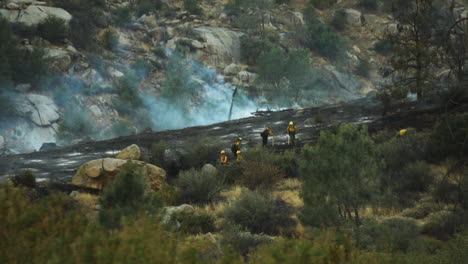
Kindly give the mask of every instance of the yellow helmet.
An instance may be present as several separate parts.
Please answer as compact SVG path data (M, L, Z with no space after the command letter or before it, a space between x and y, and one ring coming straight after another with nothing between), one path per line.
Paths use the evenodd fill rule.
M236 153L237 154L241 154L241 151L238 150Z
M242 141L242 138L240 137L238 137L238 141Z
M399 131L399 135L402 136L406 134L407 133L407 129L403 129Z
M223 150L219 153L224 154L225 154L225 151Z
M288 124L292 126L293 125L295 124L291 121L291 122Z

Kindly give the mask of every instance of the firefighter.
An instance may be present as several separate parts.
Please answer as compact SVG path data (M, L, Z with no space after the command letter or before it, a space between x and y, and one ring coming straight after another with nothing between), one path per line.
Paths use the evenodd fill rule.
M221 154L220 159L221 164L223 165L227 165L228 161L228 159L227 155L226 155L224 150L223 150L219 153Z
M242 138L238 137L240 138L237 138L235 142L231 145L231 150L235 158L237 158L237 151L239 151L241 147L242 139Z
M241 155L241 151L239 150L237 151L236 152L236 161L242 161L242 159L243 159Z
M271 127L267 127L267 129L266 127L262 133L260 133L260 134L262 138L262 146L264 147L266 146L268 142L268 138L269 136L273 136L272 129Z
M295 145L295 136L297 132L298 128L296 127L292 121L289 124L288 128L287 126L287 132L289 137L288 138L288 145Z
M403 129L401 130L400 130L398 134L399 136L403 136L407 133L407 129Z

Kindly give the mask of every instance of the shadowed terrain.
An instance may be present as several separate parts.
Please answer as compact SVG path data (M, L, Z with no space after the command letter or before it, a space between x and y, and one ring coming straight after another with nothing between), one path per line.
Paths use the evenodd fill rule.
M345 123L366 124L371 132L386 129L399 129L407 127L412 127L420 129L432 127L436 119L436 115L446 110L441 106L424 104L412 102L398 105L395 112L382 117L383 107L376 102L366 98L357 100L347 103L295 110L286 110L275 112L268 116L247 118L219 123L207 126L190 127L185 129L154 132L122 137L104 141L91 141L56 149L25 154L6 156L0 158L0 177L5 177L23 169L31 169L38 179L52 178L65 181L69 181L79 166L88 161L100 158L113 157L122 149L132 144L136 144L143 149L143 155L148 157L150 145L163 139L170 147L182 152L186 146L202 138L206 138L224 144L227 150L235 137L242 137L244 141L244 146L251 147L261 143L260 134L265 126L269 126L273 128L275 148L279 150L287 148L286 126L290 121L294 121L299 129L297 136L298 145L315 142L320 130ZM322 123L317 123L315 119L321 119Z

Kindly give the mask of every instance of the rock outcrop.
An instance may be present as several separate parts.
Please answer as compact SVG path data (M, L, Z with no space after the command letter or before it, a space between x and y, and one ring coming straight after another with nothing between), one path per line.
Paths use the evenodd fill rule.
M30 5L25 9L0 9L0 14L11 22L21 24L27 26L36 26L50 16L54 16L64 20L67 24L72 18L71 14L65 10L61 8L43 6L35 5Z
M193 32L199 37L204 40L206 44L206 48L198 56L200 60L207 62L207 64L215 66L219 66L228 65L232 63L238 63L240 60L240 38L243 34L241 33L224 28L218 27L199 27L193 29Z
M107 158L90 161L82 165L72 179L72 184L83 187L94 189L101 190L121 171L124 164L130 161L127 160L108 158ZM155 191L159 190L161 186L165 181L166 177L166 172L162 169L154 165L139 161L131 161L137 164L146 180L149 188Z
M162 218L161 222L166 225L170 225L174 226L177 228L181 227L180 226L180 222L179 221L181 218L189 216L194 215L195 211L195 210L192 206L187 204L182 204L184 205L176 206L172 206L163 208L161 213L162 217Z
M29 93L17 98L16 107L17 112L24 116L29 118L32 122L38 126L44 127L49 126L56 122L60 119L58 108L55 104L53 100L49 97L42 95L31 93Z
M361 16L362 16L361 12L358 11L353 9L346 9L344 10L347 24L354 26L360 26L362 25Z
M127 160L140 160L141 156L141 151L139 147L135 144L133 144L128 147L127 147L117 154L116 158L118 159Z

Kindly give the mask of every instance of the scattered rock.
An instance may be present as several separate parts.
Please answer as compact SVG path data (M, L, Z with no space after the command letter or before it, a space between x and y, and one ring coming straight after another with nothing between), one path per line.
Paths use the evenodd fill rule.
M361 12L358 11L353 9L345 9L344 11L346 16L346 20L347 24L354 26L360 26L362 25L361 16L362 16Z
M57 144L55 143L43 143L39 150L41 151L45 151L54 149L58 148Z
M238 74L241 70L241 68L237 65L233 63L231 64L226 67L225 68L223 72L224 72L224 75L228 75L233 76Z
M113 78L117 79L123 77L124 75L125 74L113 68L109 67L107 71L109 75Z
M195 210L192 206L187 204L182 204L184 205L176 206L166 207L162 209L162 221L160 221L164 224L172 224L179 228L180 226L179 220L183 217L194 215L195 211Z
M6 8L10 10L16 10L20 9L20 6L18 4L14 3L10 3L8 4L7 4Z
M119 153L118 153L116 157L117 159L130 160L139 160L141 157L141 151L139 147L135 144L132 144L124 149Z
M32 88L32 85L30 84L18 84L15 88L15 90L21 93L25 93L29 92Z
M58 72L66 72L68 69L71 63L71 58L67 50L59 49L52 49L46 48L45 51L45 56L43 57L50 59L52 68L54 69Z
M101 190L121 171L123 165L129 161L127 160L108 158L100 159L87 162L80 167L77 172L72 178L72 184L78 186ZM142 175L146 178L149 188L156 191L160 189L161 184L166 180L166 172L162 169L154 165L139 161L131 161L137 164L142 170Z
M202 170L201 168L202 173L211 174L216 174L217 172L217 168L214 166L210 164L205 164L202 168Z

